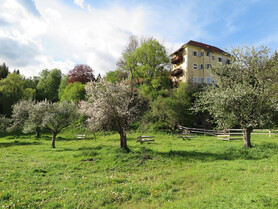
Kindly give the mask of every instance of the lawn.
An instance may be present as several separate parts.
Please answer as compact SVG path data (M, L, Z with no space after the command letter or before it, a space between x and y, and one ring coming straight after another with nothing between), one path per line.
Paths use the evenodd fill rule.
M243 148L243 141L218 141L216 137L202 136L188 140L178 139L174 136L160 133L155 134L155 142L141 144L136 142L137 133L128 135L128 145L132 152L126 153L119 149L119 135L113 134L106 136L97 134L97 141L93 141L93 136L82 140L74 139L73 135L64 133L56 141L56 149L51 148L51 136L46 134L39 141L32 135L7 136L0 138L0 207L5 208L123 208L244 208L278 208L278 135L252 135L253 149Z

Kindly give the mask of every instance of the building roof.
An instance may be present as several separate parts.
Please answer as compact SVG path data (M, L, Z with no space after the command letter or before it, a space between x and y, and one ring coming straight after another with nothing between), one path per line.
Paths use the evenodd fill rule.
M213 46L199 42L193 41L191 40L182 46L177 50L173 53L170 55L174 55L174 54L182 51L185 47L189 45L191 46L195 46L203 49L207 51L220 53L223 54L228 54L228 53L214 46Z

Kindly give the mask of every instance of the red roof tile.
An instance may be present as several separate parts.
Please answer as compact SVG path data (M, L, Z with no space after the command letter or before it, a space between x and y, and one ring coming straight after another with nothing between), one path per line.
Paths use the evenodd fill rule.
M188 45L199 47L207 51L214 52L216 52L224 54L228 54L228 53L214 46L213 46L199 42L194 41L190 40L189 42L185 44L173 53L172 55L178 52L182 49L186 47Z

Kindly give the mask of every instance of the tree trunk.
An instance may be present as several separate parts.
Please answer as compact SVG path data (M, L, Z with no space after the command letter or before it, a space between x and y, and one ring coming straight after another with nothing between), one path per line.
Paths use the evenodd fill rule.
M243 128L244 140L244 146L247 147L251 148L252 147L251 142L251 133L253 130L253 128Z
M119 131L120 137L120 146L122 149L129 150L129 148L127 146L127 142L126 133L124 129L122 129Z
M40 127L36 127L36 138L40 138L41 136L41 132L40 134L41 130Z
M55 141L57 134L58 133L53 132L52 135L52 148L56 148L55 145Z

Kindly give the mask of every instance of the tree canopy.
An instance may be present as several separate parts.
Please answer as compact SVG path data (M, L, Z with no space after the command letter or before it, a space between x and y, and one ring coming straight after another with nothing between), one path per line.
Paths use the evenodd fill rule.
M82 113L88 116L88 120L87 120L89 127L91 127L98 130L104 128L108 128L117 131L120 135L120 147L124 149L128 149L127 144L126 136L126 132L130 123L139 119L142 114L140 113L143 109L141 105L143 104L141 100L136 95L133 91L131 91L129 86L123 83L124 82L115 84L107 81L102 81L97 83L88 83L85 88L88 99L88 101L81 102L81 107L80 109Z
M269 54L269 49L262 47L245 47L243 48L234 48L231 52L231 56L232 64L221 64L212 68L213 72L217 78L218 83L215 85L208 86L205 91L200 93L196 103L196 109L205 111L206 110L210 113L218 127L223 128L227 128L239 125L244 131L244 145L247 147L251 147L251 132L256 127L268 123L272 120L274 112L278 110L278 98L274 96L271 90L275 80L278 76L277 63L273 62Z
M83 84L84 84L90 81L95 81L95 77L93 73L93 71L91 67L87 65L80 64L75 66L74 69L70 70L68 74L68 84L71 83L75 82L79 82Z
M83 84L79 82L76 82L68 84L64 90L62 95L61 96L60 100L63 101L68 101L68 102L72 101L76 103L81 100L84 100L85 98L85 84Z
M0 80L6 78L8 76L9 72L9 67L5 65L7 64L3 63L4 64L0 65Z
M46 69L40 73L39 80L37 87L37 100L41 101L46 99L53 102L57 102L58 100L58 91L61 80L62 74L61 75L61 70L58 69L54 69L50 71Z
M35 94L35 90L31 88L28 88L28 85L26 85L26 81L24 77L21 75L13 73L11 73L4 79L0 80L0 113L5 114L10 117L12 109L12 105L14 104L21 99L31 99L33 98Z

